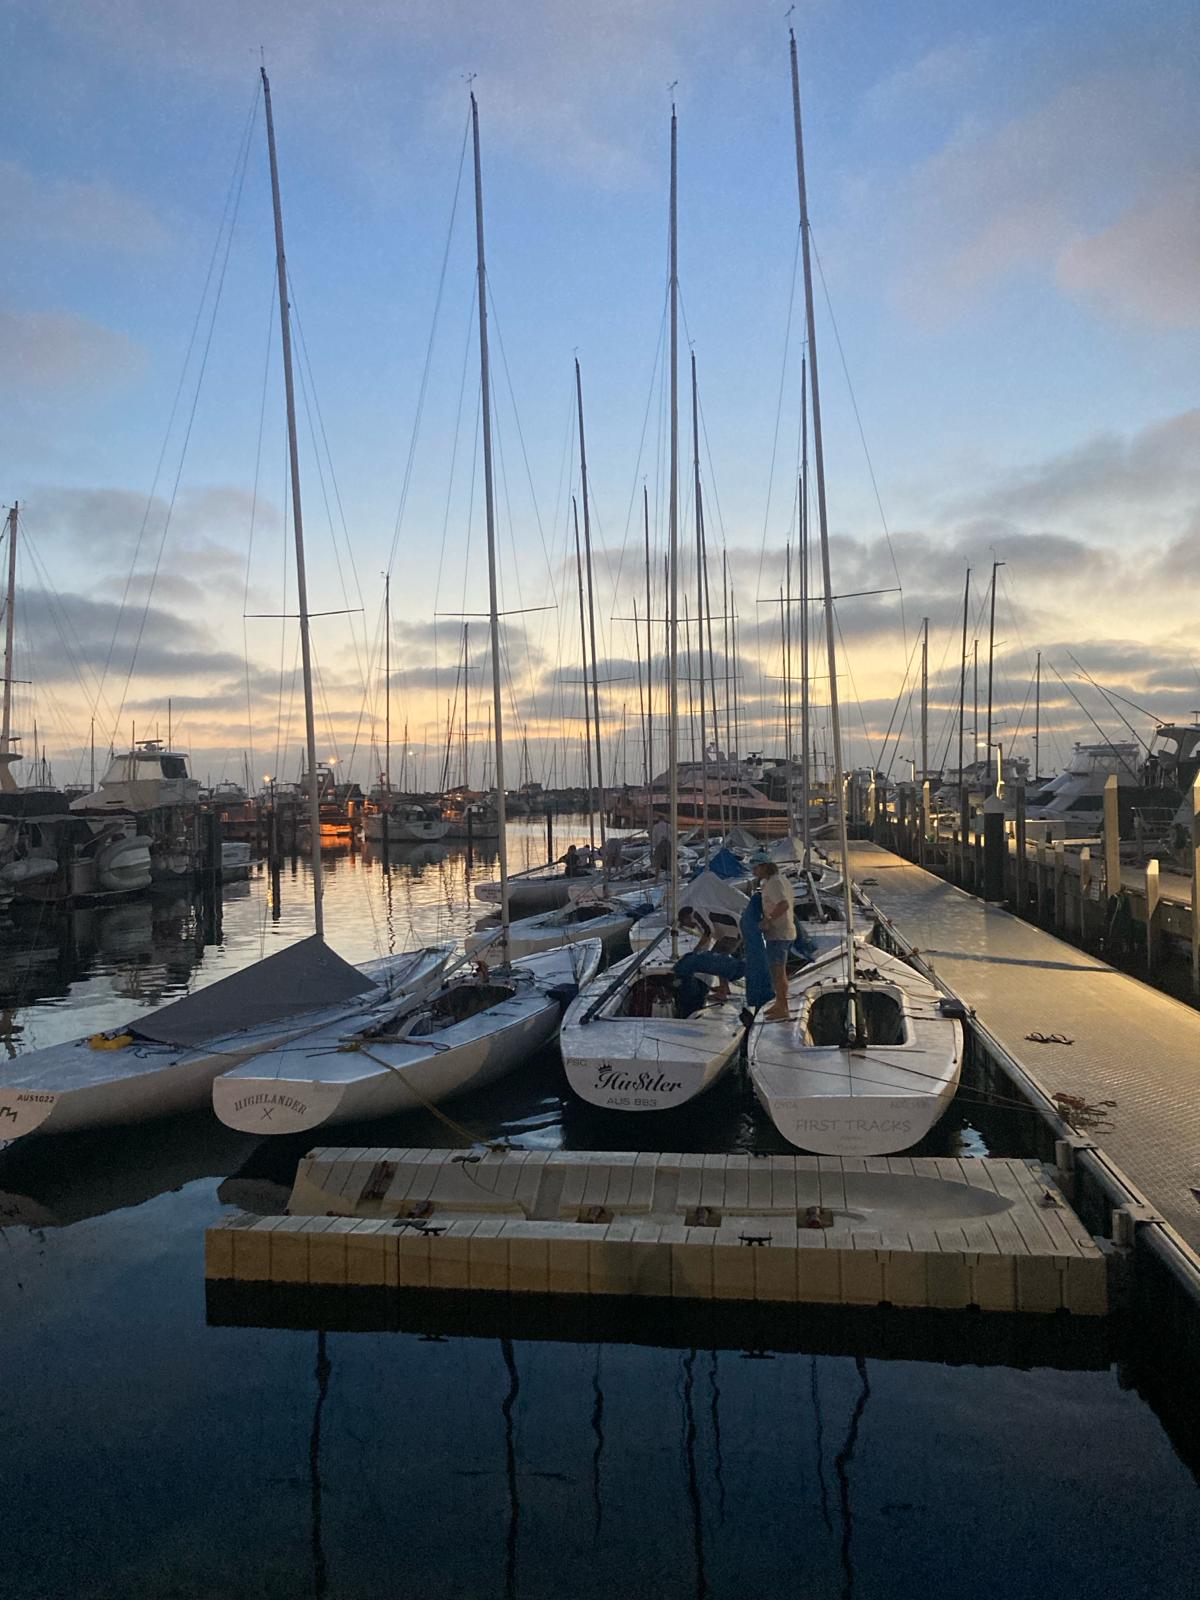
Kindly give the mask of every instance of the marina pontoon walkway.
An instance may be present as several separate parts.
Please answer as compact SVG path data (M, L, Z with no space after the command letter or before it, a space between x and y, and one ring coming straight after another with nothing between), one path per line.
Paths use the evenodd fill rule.
M1107 1116L1112 1125L1093 1137L1194 1250L1200 1245L1200 1110L1200 1013L998 908L986 904L875 844L851 843L851 872L866 894L1034 1080L1050 1095L1066 1092L1090 1102L1115 1101ZM1030 1035L1065 1036L1071 1044L1039 1042Z

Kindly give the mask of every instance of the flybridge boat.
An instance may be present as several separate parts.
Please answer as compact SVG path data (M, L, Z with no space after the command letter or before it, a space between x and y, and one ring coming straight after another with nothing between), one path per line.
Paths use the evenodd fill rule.
M136 813L161 809L196 805L200 794L200 783L189 776L186 757L183 753L165 750L159 740L140 741L129 751L113 759L101 779L98 789L71 801L71 810L90 812L112 810Z
M120 811L141 818L141 829L150 836L151 867L155 878L189 877L196 867L194 816L200 793L200 783L189 776L186 755L166 749L159 740L140 741L129 751L113 758L95 790L71 800L70 810L89 816Z
M220 1120L232 1128L263 1134L289 1134L340 1122L422 1108L482 1087L510 1071L554 1037L564 1000L596 973L601 955L600 940L589 940L573 946L551 950L486 974L462 973L449 977L416 1003L376 1005L352 1024L335 1020L216 1078L212 1085L213 1106Z
M0 1142L35 1133L63 1133L139 1122L194 1110L206 1104L217 1075L257 1054L322 1028L350 1029L365 1010L420 995L437 982L453 948L449 944L408 952L351 967L314 936L115 1030L36 1051L0 1066Z
M880 1156L908 1150L930 1131L954 1099L962 1067L963 1035L961 1021L944 1011L940 991L907 963L879 949L860 946L852 990L847 988L845 946L834 946L788 984L792 1021L755 1020L748 1043L749 1073L757 1098L783 1137L798 1148L815 1153L842 1156Z
M1140 751L1135 742L1123 743L1076 744L1072 757L1064 771L1042 789L1027 796L1026 815L1028 820L1060 824L1067 833L1097 833L1102 822L1105 787L1109 776L1116 775L1124 807L1127 811L1130 797L1140 798L1141 788L1139 773Z

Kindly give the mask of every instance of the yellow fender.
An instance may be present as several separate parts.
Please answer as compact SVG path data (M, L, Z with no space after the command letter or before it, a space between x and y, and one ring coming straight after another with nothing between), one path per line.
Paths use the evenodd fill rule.
M97 1050L119 1050L127 1047L133 1043L133 1035L127 1032L114 1035L101 1033L90 1036L88 1043L91 1048Z

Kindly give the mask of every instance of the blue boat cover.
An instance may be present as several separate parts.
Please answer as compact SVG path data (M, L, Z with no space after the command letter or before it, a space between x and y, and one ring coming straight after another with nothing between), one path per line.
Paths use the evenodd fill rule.
M751 897L748 905L742 914L740 923L743 939L747 1004L754 1010L772 1000L774 991L766 955L765 939L762 930L763 909L761 893L757 891Z

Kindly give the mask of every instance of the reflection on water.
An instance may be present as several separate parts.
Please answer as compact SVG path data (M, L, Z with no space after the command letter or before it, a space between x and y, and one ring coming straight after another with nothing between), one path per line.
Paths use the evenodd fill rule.
M241 968L312 931L311 874L306 857L284 861L281 871L226 885L216 925L206 925L200 901L175 889L158 891L132 901L65 912L54 907L15 903L0 919L0 1045L10 1056L118 1024ZM474 885L497 876L496 848L468 850L463 843L393 847L385 866L378 852L342 848L323 850L326 933L329 943L350 961L465 934L484 909L472 897ZM512 871L540 864L545 852L545 825L512 823L508 831ZM562 844L586 836L586 819L563 818L556 833Z
M1198 1498L1194 1481L1136 1387L1144 1381L1136 1337L1108 1323L915 1314L595 1300L253 1291L203 1283L202 1232L228 1206L281 1210L308 1137L258 1142L202 1114L156 1125L12 1146L0 1158L0 1453L19 1468L5 1479L4 1600L122 1600L488 1596L820 1597L1042 1593L1170 1597L1188 1593ZM0 930L0 1035L11 1052L107 1025L220 976L310 930L307 865L301 861L225 897L217 943L188 899L160 896L67 919L26 912ZM571 1100L551 1049L454 1111L472 1131L537 1147L781 1149L737 1076L661 1123L615 1119ZM347 852L326 857L329 937L347 958L463 932L474 921L467 890L495 864L456 845L417 847L389 863ZM939 1127L927 1151L1023 1149L1021 1117L982 1110L966 1097ZM428 1112L337 1130L344 1143L440 1146L450 1135ZM542 858L544 830L512 827L515 864Z

